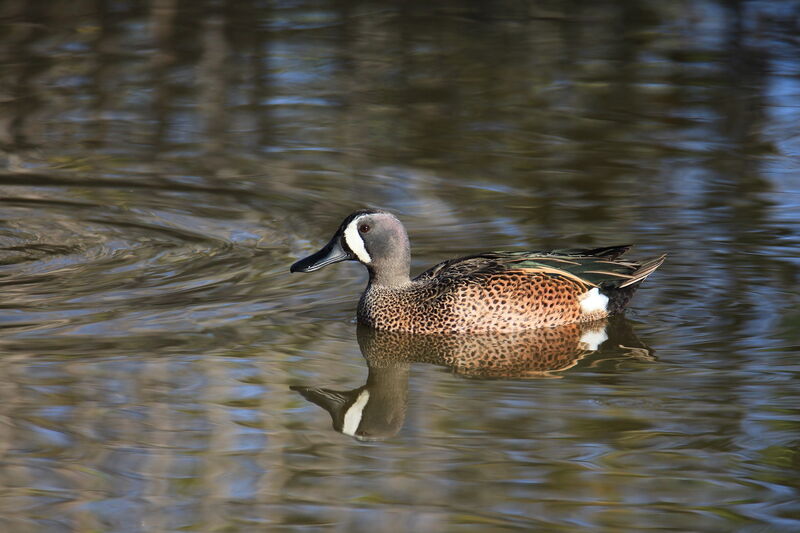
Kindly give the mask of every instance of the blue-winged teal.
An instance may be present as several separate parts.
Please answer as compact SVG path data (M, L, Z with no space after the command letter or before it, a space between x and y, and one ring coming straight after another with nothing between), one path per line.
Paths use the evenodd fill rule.
M430 268L412 280L410 276L410 246L406 231L400 221L391 213L370 209L354 212L345 219L328 244L318 252L291 265L291 272L310 272L342 260L358 260L369 270L369 283L359 302L357 315L359 322L379 329L417 333L465 333L504 332L597 320L622 310L639 284L663 262L665 255L638 262L617 259L631 247L619 246L588 249L570 249L549 251L489 252L445 261Z

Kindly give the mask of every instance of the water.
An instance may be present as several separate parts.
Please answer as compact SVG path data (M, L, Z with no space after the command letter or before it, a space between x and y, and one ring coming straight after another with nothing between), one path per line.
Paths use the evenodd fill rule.
M0 354L0 529L11 531L261 531L266 530L415 531L795 531L800 529L800 292L800 136L800 47L797 2L693 2L451 3L249 2L191 5L167 1L38 3L9 0L0 5ZM451 348L364 334L352 320L365 275L356 264L338 264L309 275L288 274L289 264L322 246L345 214L367 204L396 211L411 233L414 272L446 258L485 250L635 244L635 258L669 252L668 260L639 290L626 317L609 325L608 340L594 353L564 335L564 351L534 342L497 341L514 365L477 369ZM383 402L362 415L373 423L368 433L349 437L336 404L366 391Z

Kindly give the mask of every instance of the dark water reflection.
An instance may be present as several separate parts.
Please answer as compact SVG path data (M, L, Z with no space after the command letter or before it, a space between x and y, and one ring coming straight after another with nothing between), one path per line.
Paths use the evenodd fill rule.
M203 531L317 527L344 531L561 530L793 531L800 528L800 292L800 136L800 4L793 2L539 2L428 3L330 2L34 2L6 0L0 8L0 529L11 531ZM669 261L640 289L624 324L641 344L609 340L597 352L547 371L552 378L463 379L465 360L416 342L376 353L398 353L403 419L383 442L361 443L330 430L331 417L289 387L351 391L381 368L366 350L366 369L352 318L365 275L354 265L341 265L301 278L288 275L289 264L319 247L346 213L367 204L395 210L410 230L415 272L445 258L490 249L596 246L633 242L639 258L669 252ZM651 347L658 358L629 351L618 346Z

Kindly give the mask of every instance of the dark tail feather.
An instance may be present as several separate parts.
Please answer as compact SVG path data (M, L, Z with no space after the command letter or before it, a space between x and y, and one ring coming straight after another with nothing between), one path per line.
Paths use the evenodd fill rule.
M642 281L660 266L664 261L666 257L666 253L660 256L644 260L638 268L630 275L631 277L623 283L619 285L620 289L638 284Z
M625 308L642 281L660 266L665 261L666 253L660 256L644 260L638 268L631 274L631 278L627 280L616 288L610 291L608 295L610 299L609 308L609 314L617 314Z
M613 260L625 254L633 245L619 245L617 246L601 247L588 250L586 255L605 258L611 260Z

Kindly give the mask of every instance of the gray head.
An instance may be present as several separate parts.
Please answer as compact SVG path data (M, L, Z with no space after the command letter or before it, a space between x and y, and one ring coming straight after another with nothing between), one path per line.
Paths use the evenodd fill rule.
M406 231L401 222L393 214L383 211L367 209L354 212L345 219L328 244L319 251L293 264L290 269L291 272L311 272L333 263L346 260L357 260L369 269L371 282L386 286L399 286L409 283L410 261L410 247Z

